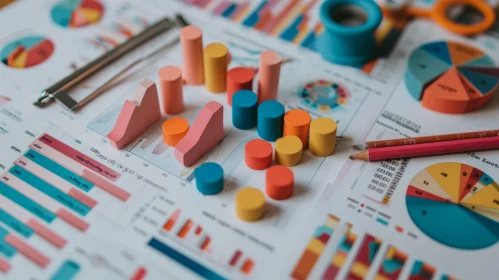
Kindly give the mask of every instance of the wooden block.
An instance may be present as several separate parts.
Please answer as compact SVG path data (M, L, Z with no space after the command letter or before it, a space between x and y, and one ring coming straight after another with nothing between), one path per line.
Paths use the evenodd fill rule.
M329 118L322 117L313 120L310 125L310 130L309 149L312 154L316 156L323 157L329 156L334 153L336 144L337 125L335 121Z
M158 73L160 86L161 96L161 102L163 111L165 114L174 115L181 113L184 109L183 94L183 87L182 74L180 68L173 66L167 66L160 69Z
M126 100L122 108L115 125L107 137L112 146L117 149L121 149L139 136L144 132L152 125L161 119L161 114L159 104L158 95L155 83L149 79L145 79L140 83L131 100Z
M210 92L217 93L225 92L226 88L227 68L229 60L229 52L226 46L220 43L212 43L208 45L204 48L205 86Z
M284 123L283 136L287 136L292 135L296 136L300 138L304 147L306 147L307 142L309 133L309 129L311 120L310 114L303 110L298 109L294 109L287 112L284 117Z
M294 175L291 169L287 167L279 165L275 165L268 169L266 173L266 184L265 190L267 195L273 199L278 200L283 200L289 198L293 194L294 184Z
M211 101L204 106L194 122L191 128L185 136L175 147L174 156L182 164L187 167L193 165L202 156L214 147L218 142L222 140L224 136L223 123L223 106L219 102Z
M195 172L196 186L198 191L204 195L214 195L219 193L223 190L224 184L224 179L223 168L219 164L212 162L204 163L195 169L194 174Z
M301 140L296 136L284 136L276 141L275 148L276 161L280 164L286 166L294 166L298 164L301 158L302 154L302 150L303 148Z
M269 167L272 161L273 149L272 145L268 142L264 140L260 139L253 139L248 142L245 146L245 162L248 167L254 170L261 170L265 169Z
M162 131L164 142L170 146L174 147L187 133L189 130L189 123L184 118L178 117L173 117L165 121L162 126Z
M265 207L265 198L263 193L259 189L252 187L245 187L238 191L236 195L235 202L236 213L238 217L242 220L250 222L256 221L260 219L263 215Z
M257 97L255 93L249 90L241 90L234 94L233 100L232 113L232 120L234 127L239 129L246 130L251 129L257 125Z
M227 101L229 105L232 105L232 98L235 93L241 90L247 90L252 91L253 84L253 80L256 72L252 69L247 67L237 67L228 71L227 76L227 84L226 88L227 94Z
M280 72L282 62L282 58L277 52L268 50L262 53L260 57L259 71L258 73L259 77L258 84L258 102L259 104L265 101L270 100L277 100L279 82Z
M262 103L258 106L257 119L257 130L260 137L265 140L270 141L275 141L280 138L283 134L283 126L285 109L283 105L279 102L275 100L269 100Z
M180 32L180 38L182 49L183 66L184 80L187 84L195 85L199 85L204 84L204 72L203 51L202 30L195 26L190 25L182 28Z

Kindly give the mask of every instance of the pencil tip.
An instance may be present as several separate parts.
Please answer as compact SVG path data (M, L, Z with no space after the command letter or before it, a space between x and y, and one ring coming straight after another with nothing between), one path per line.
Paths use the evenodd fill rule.
M348 157L352 160L354 160L356 159L352 156L350 156Z

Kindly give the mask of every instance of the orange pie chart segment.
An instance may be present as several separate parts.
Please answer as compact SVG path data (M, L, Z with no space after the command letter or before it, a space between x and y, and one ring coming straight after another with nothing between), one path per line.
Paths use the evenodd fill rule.
M454 68L452 68L445 73L438 79L431 84L424 92L422 102L423 106L427 107L440 112L449 113L464 113L467 107L470 99L465 88L461 82L458 71Z
M482 51L464 44L453 42L448 42L448 46L453 65L460 65L465 63L476 59L481 57L485 55L486 54Z

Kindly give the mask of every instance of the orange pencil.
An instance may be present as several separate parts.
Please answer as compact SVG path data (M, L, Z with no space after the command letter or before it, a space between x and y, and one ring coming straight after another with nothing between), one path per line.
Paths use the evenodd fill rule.
M399 146L419 144L438 142L459 140L480 138L487 137L499 136L499 130L488 130L486 131L482 131L461 133L427 136L417 137L386 140L374 141L365 142L363 145L355 145L354 147L359 150L387 147Z
M358 154L350 156L351 159L369 161L380 161L384 160L406 158L438 155L463 152L478 151L494 149L499 149L499 136L487 137L481 138L450 141L428 143L411 145L377 148L372 148Z

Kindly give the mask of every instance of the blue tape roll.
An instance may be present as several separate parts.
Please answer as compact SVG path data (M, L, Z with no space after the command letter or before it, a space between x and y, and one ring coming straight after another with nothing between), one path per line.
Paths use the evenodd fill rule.
M333 63L351 66L359 66L375 58L377 51L377 45L375 37L375 31L380 24L382 19L382 12L378 5L372 0L330 0L323 3L320 9L320 17L321 21L324 26L324 30L319 37L317 43L317 49L324 59ZM363 18L364 22L357 24L349 25L348 21L355 17Z
M219 164L212 162L204 163L195 169L194 174L195 174L196 184L198 191L204 195L212 195L220 193L223 190L224 182L223 168Z

